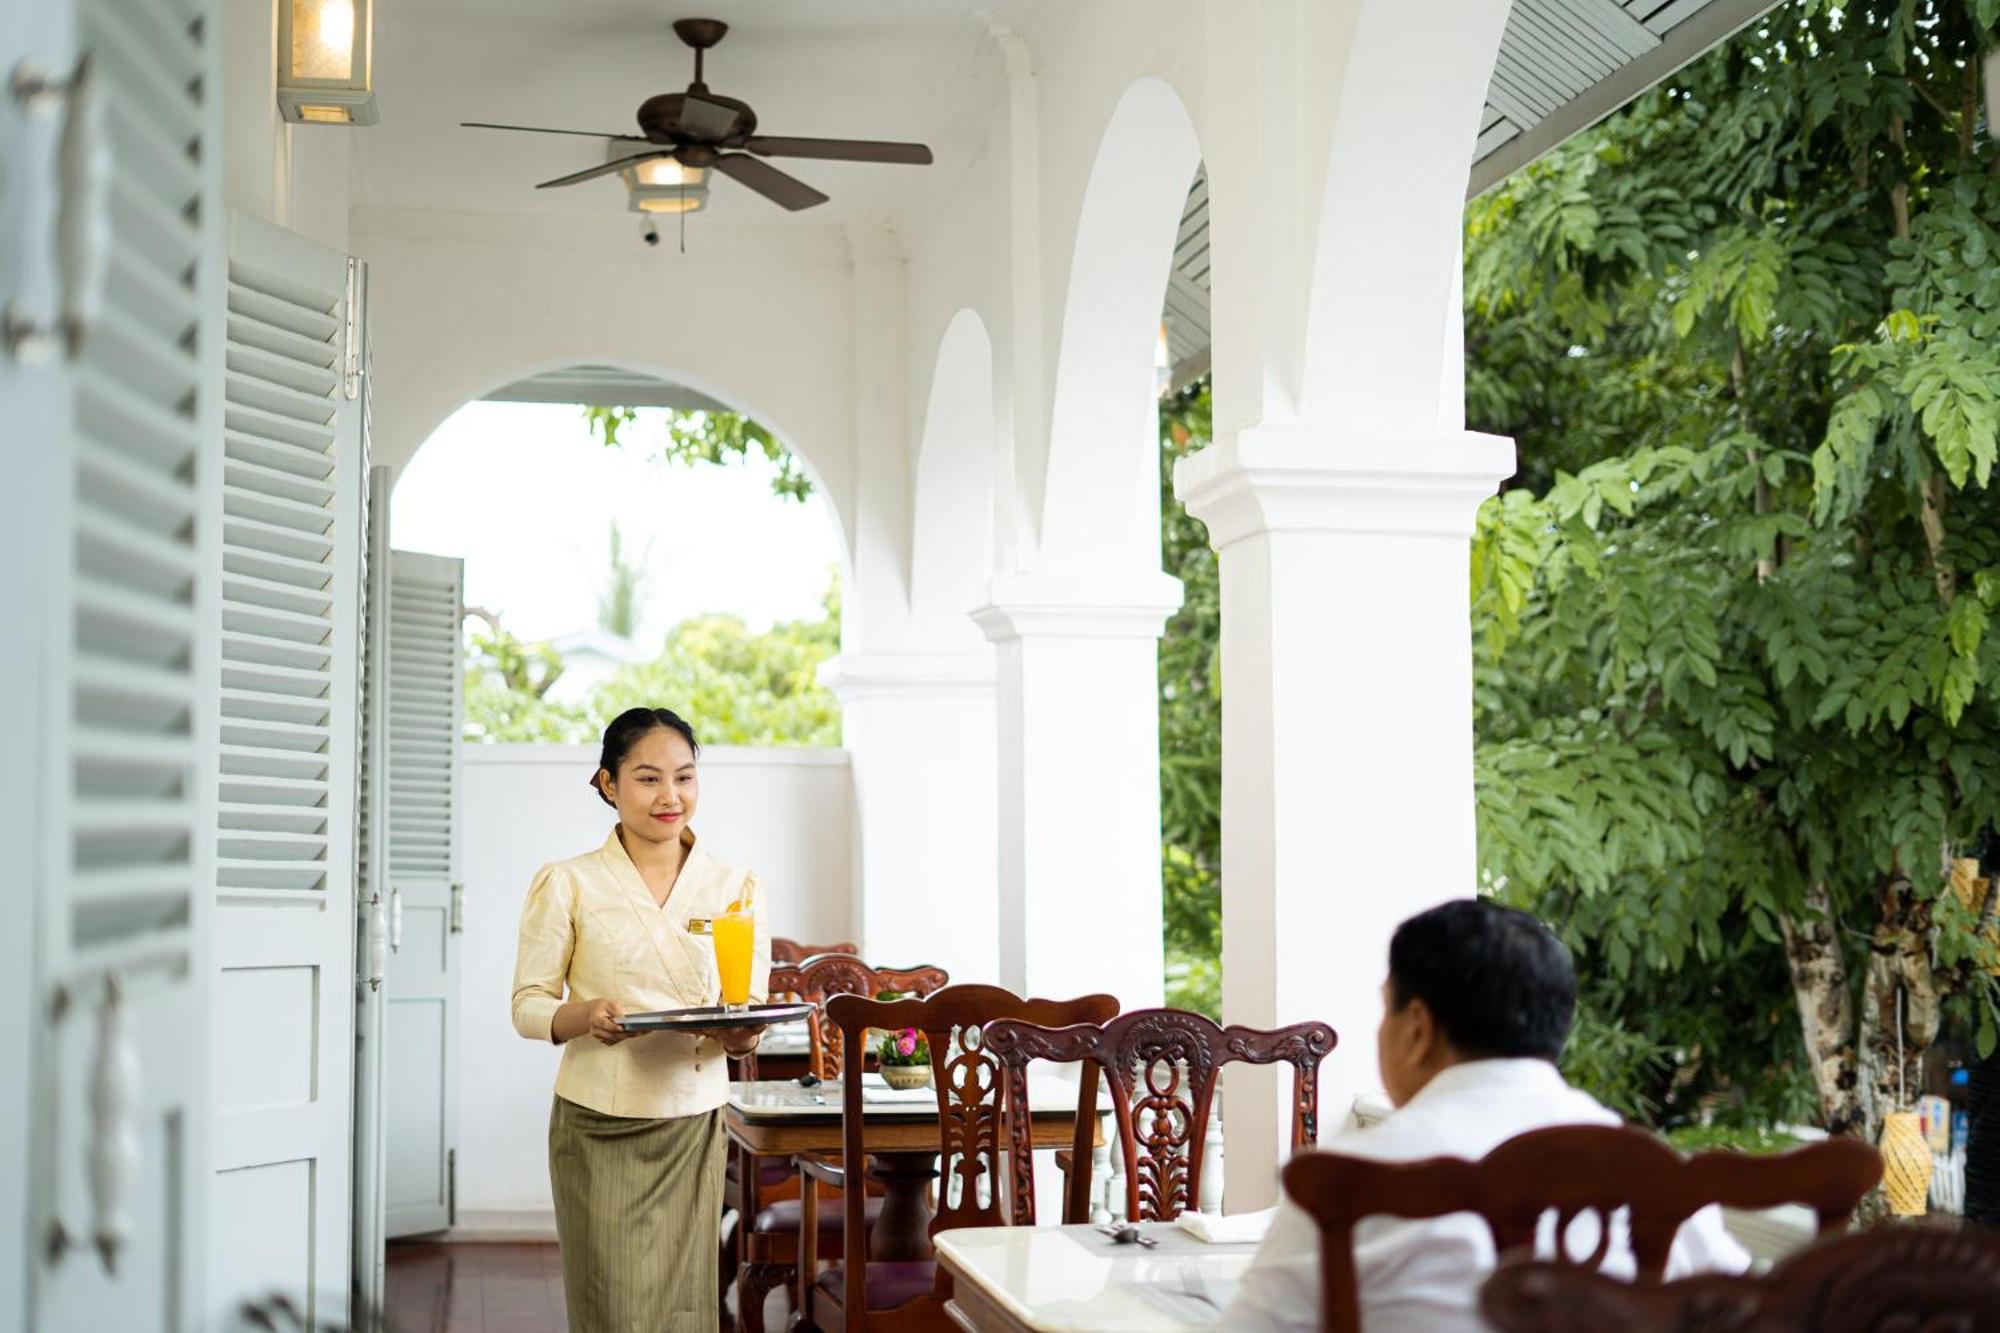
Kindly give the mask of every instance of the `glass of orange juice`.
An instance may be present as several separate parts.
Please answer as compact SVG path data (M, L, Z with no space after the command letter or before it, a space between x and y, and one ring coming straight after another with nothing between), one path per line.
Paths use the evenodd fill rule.
M748 1005L754 947L754 913L745 907L732 909L712 919L712 932L722 1003L726 1010L742 1010Z

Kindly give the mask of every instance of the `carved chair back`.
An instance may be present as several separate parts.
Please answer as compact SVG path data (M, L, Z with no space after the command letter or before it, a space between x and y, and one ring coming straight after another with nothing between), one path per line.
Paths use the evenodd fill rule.
M956 1227L1004 1225L1010 1220L1001 1163L1005 1142L1002 1070L983 1039L986 1029L997 1020L1014 1019L1050 1026L1101 1022L1118 1013L1116 998L1100 994L1064 1001L1022 998L998 986L972 984L948 986L925 997L884 1002L850 994L834 995L824 1006L843 1047L843 1162L853 1165L866 1161L865 1118L861 1076L863 1043L869 1029L916 1029L928 1044L939 1118L940 1179L929 1234ZM865 1308L865 1247L851 1238L866 1236L863 1191L851 1187L842 1192L849 1251L843 1274L842 1303L852 1319ZM1088 1161L1089 1117L1078 1110L1079 1131Z
M858 946L852 943L814 944L804 944L782 937L773 937L770 941L772 964L796 964L823 954L836 954L859 955Z
M787 993L816 1006L808 1021L811 1072L825 1082L840 1078L844 1063L841 1044L827 1012L827 1002L835 996L848 995L871 999L887 990L926 996L948 985L948 973L932 965L909 968L875 968L853 955L824 953L797 964L773 965L769 988L772 994Z
M1572 1265L1526 1260L1501 1265L1481 1288L1481 1308L1487 1320L1503 1333L1590 1333L1613 1328L1633 1333L1771 1333L1803 1329L1819 1333L2000 1333L2000 1232L1894 1224L1823 1239L1787 1257L1762 1276L1704 1274L1658 1285L1624 1283Z
M1293 1068L1291 1144L1295 1150L1318 1138L1318 1068L1337 1043L1337 1034L1324 1022L1304 1022L1273 1030L1221 1026L1201 1014L1163 1007L1129 1012L1103 1024L1050 1028L1017 1021L996 1022L987 1029L987 1046L1006 1068L1010 1097L1025 1103L1026 1068L1034 1059L1082 1063L1088 1080L1101 1071L1111 1090L1126 1188L1126 1216L1133 1221L1168 1221L1197 1206L1204 1167L1204 1148L1219 1072L1227 1063L1290 1064ZM1064 1221L1088 1221L1088 1152L1072 1162ZM1033 1198L1032 1153L1021 1149L1012 1154L1015 1196ZM1017 1118L1012 1132L1025 1134L1025 1123Z
M1713 1151L1685 1157L1651 1134L1632 1127L1580 1125L1538 1130L1514 1137L1477 1162L1445 1157L1398 1164L1313 1151L1296 1156L1282 1172L1286 1193L1317 1221L1321 1234L1322 1328L1330 1333L1359 1333L1358 1295L1352 1244L1353 1227L1364 1217L1430 1218L1458 1212L1478 1212L1488 1224L1498 1256L1532 1253L1542 1218L1555 1215L1555 1262L1595 1271L1610 1252L1613 1215L1623 1211L1637 1278L1653 1284L1662 1278L1678 1228L1696 1212L1712 1203L1751 1210L1798 1202L1813 1208L1821 1234L1847 1223L1856 1205L1881 1176L1879 1153L1855 1139L1834 1139L1774 1156ZM1596 1248L1586 1256L1571 1255L1562 1240L1575 1220L1589 1213L1598 1219Z

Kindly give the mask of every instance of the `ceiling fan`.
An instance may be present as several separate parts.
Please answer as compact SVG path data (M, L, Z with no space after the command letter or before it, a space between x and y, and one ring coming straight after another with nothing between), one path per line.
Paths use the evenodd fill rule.
M717 170L787 209L796 211L827 202L828 196L762 159L773 156L879 163L925 165L934 161L928 146L912 143L757 135L757 115L746 102L712 92L703 79L703 55L729 31L726 23L711 19L680 19L673 24L675 34L695 52L694 80L683 93L664 93L646 99L636 111L641 136L463 121L464 127L589 136L650 147L537 185L538 189L563 187L656 161L677 161L685 167Z

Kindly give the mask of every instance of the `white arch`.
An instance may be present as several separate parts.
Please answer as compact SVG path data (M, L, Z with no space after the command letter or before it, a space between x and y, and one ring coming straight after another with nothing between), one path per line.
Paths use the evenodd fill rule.
M843 584L852 581L852 550L843 513L809 452L782 426L755 409L729 389L683 371L616 355L608 356L541 358L497 373L489 369L455 389L433 383L427 386L425 414L427 418L415 443L401 458L395 473L397 478L446 420L463 407L504 386L540 374L581 365L607 366L687 387L756 422L785 447L825 502L839 552ZM455 392L461 395L448 407L441 407Z
M1439 23L1438 6L1398 0L1369 0L1359 13L1332 113L1328 165L1312 253L1301 388L1302 415L1309 421L1337 415L1345 428L1418 435L1463 429L1462 316L1459 284L1462 209L1485 91L1490 85L1509 6L1496 0L1453 8L1451 23Z
M1055 372L1041 528L1042 564L1050 568L1092 567L1129 570L1158 569L1158 457L1155 382L1156 342L1177 230L1201 154L1197 132L1179 96L1165 80L1151 76L1137 81L1120 98L1106 127L1084 193L1071 266Z
M966 307L954 314L939 342L920 438L913 497L911 556L911 613L918 620L962 620L993 574L997 446L992 343L979 313Z

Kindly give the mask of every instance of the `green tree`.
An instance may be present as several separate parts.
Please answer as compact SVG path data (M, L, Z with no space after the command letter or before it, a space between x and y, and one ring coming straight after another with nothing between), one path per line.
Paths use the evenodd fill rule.
M831 579L820 619L777 623L764 633L752 633L737 616L711 615L684 620L666 636L660 657L650 662L623 667L596 688L582 705L566 705L543 697L561 669L559 657L547 644L523 645L492 626L488 634L472 634L466 672L466 739L485 742L580 743L595 741L610 718L632 706L670 706L688 717L705 743L763 746L832 746L840 744L839 703L817 681L818 666L838 652L840 628L839 584Z
M709 615L683 621L667 637L664 653L653 662L622 668L592 696L591 714L605 720L632 706L665 704L691 719L704 743L758 746L838 746L841 738L839 704L817 679L820 665L838 653L840 626L839 587L835 579L826 596L821 620L781 622L762 634L752 634L737 616Z
M1216 557L1203 524L1189 516L1173 494L1171 474L1174 462L1207 446L1211 433L1209 385L1205 378L1163 402L1160 411L1162 568L1183 581L1184 605L1168 622L1159 648L1163 899L1168 1002L1221 1017L1220 820L1221 771L1219 654L1220 602Z
M640 622L643 602L642 591L646 578L644 552L636 561L626 560L620 527L613 521L609 529L608 575L599 597L599 629L629 640L635 636Z
M1481 512L1473 562L1481 861L1491 889L1559 921L1586 969L1585 1053L1625 1082L1624 1095L1676 1119L1732 1104L1757 1117L1816 1110L1828 1128L1870 1134L1944 1024L1994 1045L1991 904L1951 890L1950 861L2000 809L2000 646L1986 629L2000 592L2000 509L1988 488L2000 414L2000 158L1979 125L1979 60L1993 45L2000 0L1794 2L1470 207L1466 229L1468 418L1518 440L1522 474Z
M717 464L748 457L754 451L778 466L771 487L781 497L802 501L812 493L811 481L792 454L770 432L747 417L732 411L664 411L657 416L661 428L650 443L659 458L684 465L702 462ZM608 447L622 447L630 437L628 432L643 422L638 408L619 406L587 406L582 409L586 421Z

